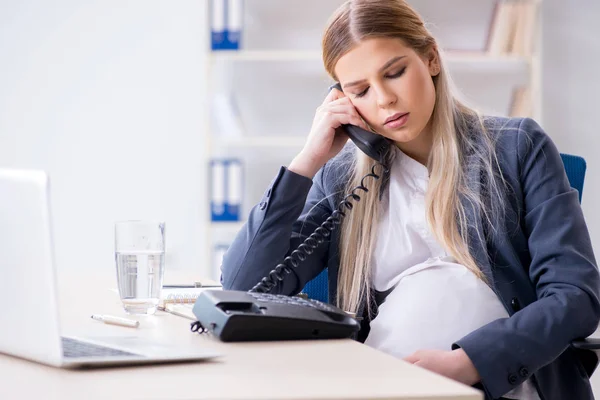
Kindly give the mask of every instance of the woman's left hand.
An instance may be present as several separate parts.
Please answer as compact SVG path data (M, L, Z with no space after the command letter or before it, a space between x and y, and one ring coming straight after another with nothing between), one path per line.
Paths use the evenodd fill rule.
M411 355L404 358L404 360L413 364L449 378L471 386L480 381L480 377L472 362L463 349L457 349L452 351L434 350L419 350Z

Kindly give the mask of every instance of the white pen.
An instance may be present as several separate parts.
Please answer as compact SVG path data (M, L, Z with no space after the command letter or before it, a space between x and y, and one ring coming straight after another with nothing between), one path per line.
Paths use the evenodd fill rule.
M139 321L114 316L106 315L92 315L91 318L105 323L106 324L110 324L122 326L135 328L139 327Z

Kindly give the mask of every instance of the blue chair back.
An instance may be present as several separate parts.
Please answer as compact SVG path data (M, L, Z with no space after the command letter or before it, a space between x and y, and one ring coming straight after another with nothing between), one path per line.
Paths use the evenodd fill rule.
M561 157L571 186L579 192L579 200L581 203L584 180L586 169L586 162L582 157L561 153ZM306 294L309 298L324 302L328 302L328 270L324 269L317 277L307 283L302 292Z
M306 294L309 298L317 300L322 302L329 303L328 294L328 270L326 267L322 272L306 284L302 292Z
M587 166L586 161L582 157L573 155L565 154L561 154L561 156L571 187L579 191L579 201L582 202L582 195L585 175Z

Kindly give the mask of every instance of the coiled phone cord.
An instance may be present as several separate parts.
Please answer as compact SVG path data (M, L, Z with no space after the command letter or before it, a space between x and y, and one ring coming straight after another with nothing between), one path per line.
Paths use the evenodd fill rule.
M342 199L338 205L337 209L297 248L256 285L248 292L268 293L280 282L284 280L283 273L288 274L309 256L319 245L325 241L342 221L346 214L344 209L352 210L353 206L353 202L357 202L362 199L356 192L361 190L368 194L369 190L366 186L365 179L370 178L378 179L382 177L375 172L375 167L382 166L384 175L389 172L389 168L379 162L371 167L371 173L364 176L361 180L360 185L353 188L351 192Z
M311 254L321 244L327 239L336 228L336 226L341 224L342 219L346 214L344 210L352 210L354 201L358 202L362 199L356 192L361 190L366 193L370 192L365 183L367 178L379 179L382 177L375 172L375 168L379 166L383 167L383 173L386 174L390 171L385 165L378 163L371 168L371 173L367 174L361 180L360 185L353 188L351 192L342 199L338 205L337 209L295 250L278 265L265 277L248 292L268 293L280 282L284 280L283 273L288 274L291 272L291 267L295 268ZM200 334L208 332L208 329L203 326L199 321L191 322L190 328L192 332L196 332Z

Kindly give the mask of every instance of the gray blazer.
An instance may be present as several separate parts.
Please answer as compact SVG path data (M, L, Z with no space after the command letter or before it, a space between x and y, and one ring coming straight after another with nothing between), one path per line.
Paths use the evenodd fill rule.
M498 398L529 378L536 384L542 399L594 399L588 377L596 366L595 360L586 366L587 352L575 350L568 345L573 339L586 337L594 332L600 319L600 279L590 239L576 191L570 187L560 155L553 143L536 122L530 119L491 118L491 131L497 141L497 152L502 172L512 190L509 195L504 228L485 243L471 244L470 251L512 317L493 321L455 342L453 348L463 348L473 362L481 377L481 386L488 398ZM343 196L342 191L348 169L343 159L352 151L343 151L334 161L325 165L312 180L294 173L282 167L258 205L252 209L248 221L238 234L224 257L222 267L222 282L225 289L248 290L277 265L327 218ZM306 283L319 274L324 268L328 268L330 302L335 300L339 262L339 231L335 231L330 240L313 253L280 283L273 292L291 295L300 292ZM481 217L471 210L469 214L470 225L482 225ZM360 334L363 341L369 328L367 319ZM479 177L479 171L468 171L469 176Z

